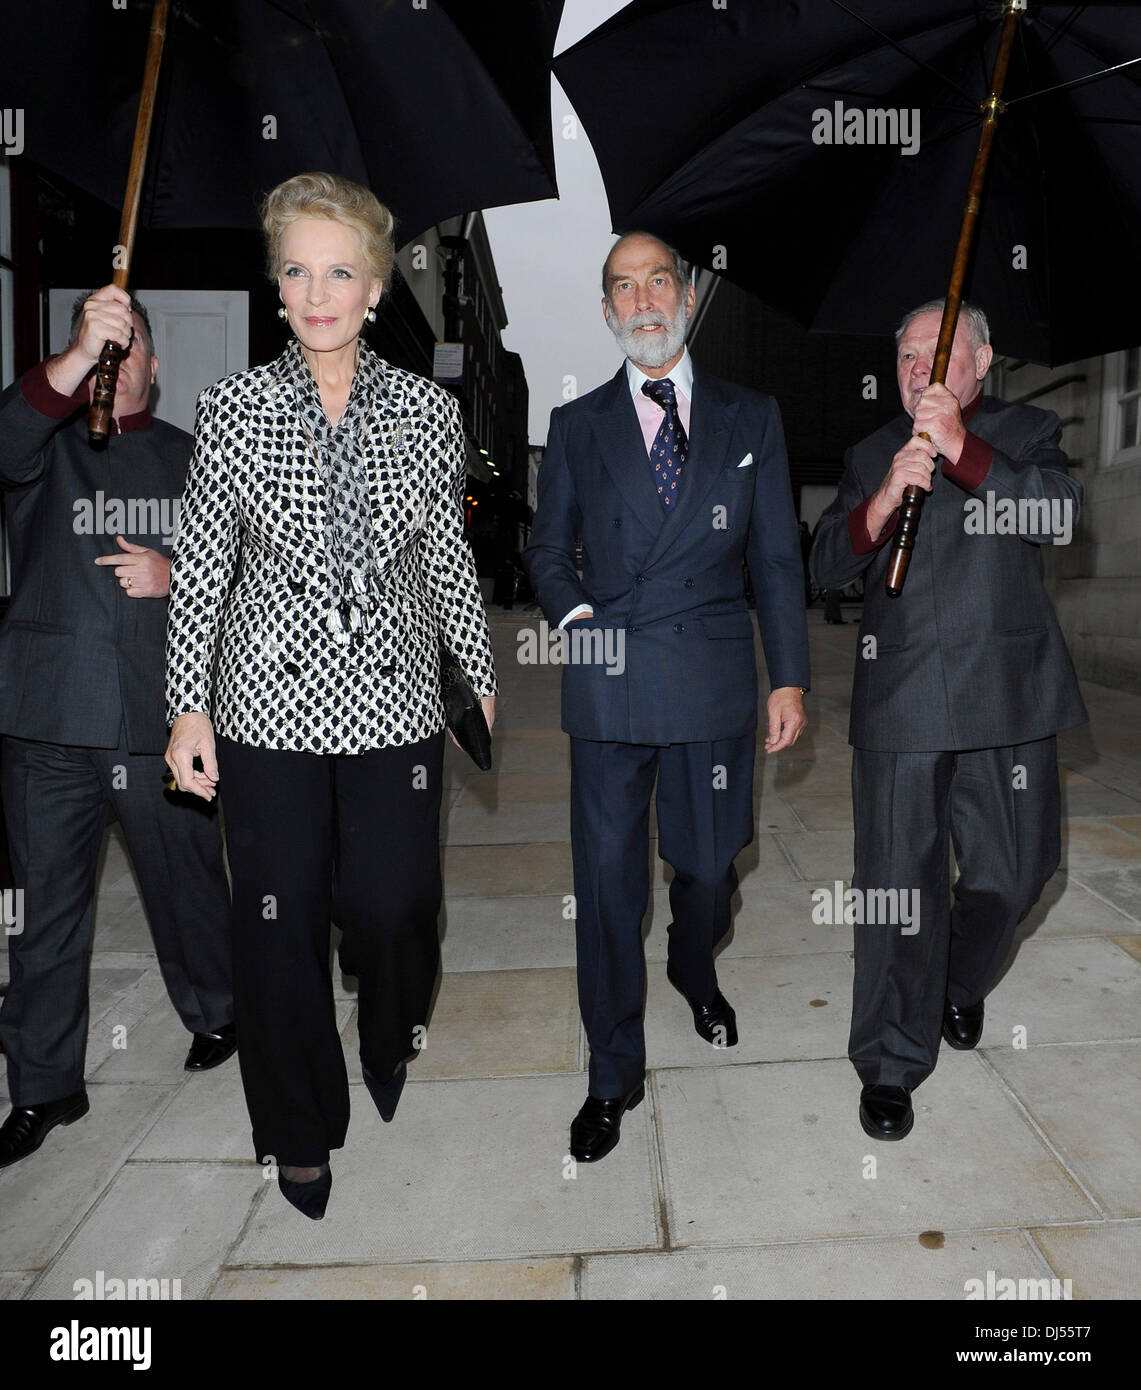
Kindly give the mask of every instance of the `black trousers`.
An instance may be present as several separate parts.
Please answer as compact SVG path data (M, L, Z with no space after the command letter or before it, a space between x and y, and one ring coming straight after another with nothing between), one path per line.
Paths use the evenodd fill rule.
M83 1089L88 1022L88 983L98 856L109 802L120 820L168 995L190 1032L213 1031L233 1020L228 890L216 807L165 791L161 778L166 769L162 756L130 754L122 729L118 749L84 748L4 737L1 781L15 886L24 890L24 931L8 937L11 979L0 1013L0 1034L6 1055L10 1096L15 1106L31 1106L62 1098Z
M216 742L233 889L234 978L239 1057L256 1157L296 1166L319 1166L344 1143L349 1117L349 1094L343 1050L335 1021L330 962L330 920L342 930L341 966L359 979L358 1014L361 1064L381 1083L389 1079L401 1062L417 1054L439 965L437 923L442 893L438 836L444 736L443 731L424 740L347 756L260 749L219 737Z
M854 927L855 973L849 1055L862 1081L915 1088L936 1067L945 999L960 1007L982 1000L1007 956L1017 927L1035 903L1060 862L1060 804L1055 737L1024 744L962 752L878 752L854 749L852 771L855 830L854 888L919 890L918 930L892 922L866 923ZM949 850L952 843L959 872L951 904Z
M648 852L649 804L656 776L659 855L676 870L670 886L671 923L668 930L668 958L672 973L688 997L711 1003L718 987L712 952L730 927L731 899L738 882L733 860L754 836L752 792L756 728L736 739L652 746L571 738L571 821L576 907L577 980L581 1014L590 1047L589 1094L602 1098L622 1096L639 1084L645 1073L644 1015L646 976L641 927L649 895Z

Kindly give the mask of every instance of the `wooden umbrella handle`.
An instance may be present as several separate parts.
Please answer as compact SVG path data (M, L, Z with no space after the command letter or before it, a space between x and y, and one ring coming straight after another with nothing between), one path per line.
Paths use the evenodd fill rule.
M896 597L902 592L926 495L923 489L915 485L909 485L904 491L898 514L898 523L893 538L886 581L886 591L889 596ZM922 431L918 437L930 441L929 435Z
M126 289L129 277L144 173L155 102L155 94L166 29L169 0L156 0L152 16L145 70L128 175L126 196L122 212L116 254L117 264L111 282L121 289ZM108 340L104 345L99 359L88 417L89 443L94 447L105 444L110 432L120 362L129 350L129 345L120 345Z
M128 346L121 345L108 339L104 344L97 365L91 400L88 410L88 427L89 443L94 447L104 444L109 436L115 398L119 365L129 350ZM116 270L111 283L122 289L126 289L127 275L126 270Z

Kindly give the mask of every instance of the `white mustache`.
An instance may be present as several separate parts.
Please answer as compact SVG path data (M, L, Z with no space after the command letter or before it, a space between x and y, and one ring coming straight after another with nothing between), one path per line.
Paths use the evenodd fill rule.
M648 312L643 314L631 316L623 326L623 332L629 333L641 327L655 325L668 328L672 321L662 312Z

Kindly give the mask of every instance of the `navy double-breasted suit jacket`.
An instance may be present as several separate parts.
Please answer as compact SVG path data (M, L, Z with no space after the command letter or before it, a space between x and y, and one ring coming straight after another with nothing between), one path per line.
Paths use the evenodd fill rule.
M563 668L563 729L572 736L596 740L656 744L715 740L743 735L756 721L758 690L751 618L744 591L742 561L747 561L756 597L756 611L771 688L809 685L803 568L779 410L774 399L705 374L695 364L688 453L675 509L662 507L623 366L604 386L554 411L539 480L538 508L524 559L544 614L553 627L580 603L592 606L595 616L574 621L568 627L614 629L606 651L622 651L623 662L567 661ZM578 539L584 548L581 577L575 563Z

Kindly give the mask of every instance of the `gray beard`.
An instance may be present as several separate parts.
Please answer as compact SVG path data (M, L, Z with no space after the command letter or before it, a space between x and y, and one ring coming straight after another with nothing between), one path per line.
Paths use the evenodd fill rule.
M616 314L612 308L607 321L624 354L637 365L656 369L664 365L678 354L684 344L689 321L685 313L684 298L672 322L663 313L654 312L632 315L624 325L619 325ZM666 332L648 337L636 332L639 327L654 323L664 325Z

